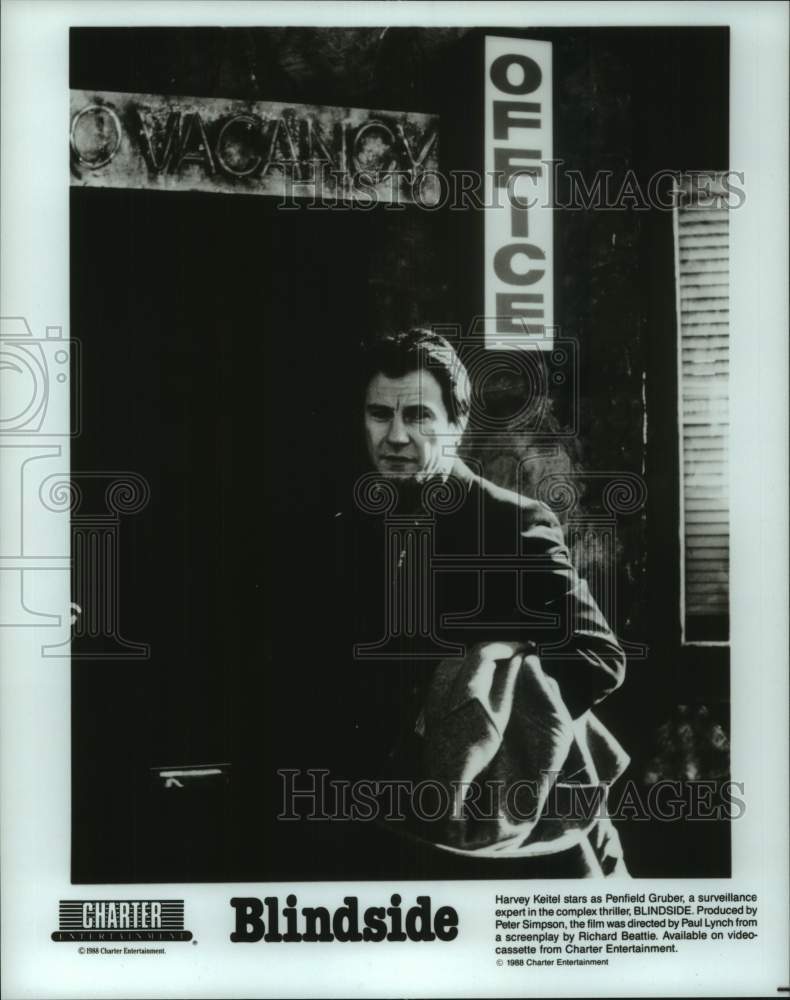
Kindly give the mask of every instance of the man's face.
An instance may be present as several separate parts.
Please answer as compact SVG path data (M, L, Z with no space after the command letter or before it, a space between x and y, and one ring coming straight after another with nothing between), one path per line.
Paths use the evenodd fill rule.
M421 479L434 474L445 474L450 471L464 427L451 423L442 398L441 388L434 375L421 369L397 378L390 378L381 373L374 376L367 388L365 404L365 424L368 453L375 470L382 474L402 479Z

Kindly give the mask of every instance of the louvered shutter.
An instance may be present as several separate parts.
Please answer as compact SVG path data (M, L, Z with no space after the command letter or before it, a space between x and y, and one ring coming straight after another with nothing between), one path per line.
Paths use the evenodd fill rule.
M684 641L725 641L728 637L729 601L729 515L728 406L729 363L729 214L724 199L720 179L710 175L700 187L698 174L695 185L683 178L675 217L677 290L679 319L679 375L682 577L681 581L683 632Z

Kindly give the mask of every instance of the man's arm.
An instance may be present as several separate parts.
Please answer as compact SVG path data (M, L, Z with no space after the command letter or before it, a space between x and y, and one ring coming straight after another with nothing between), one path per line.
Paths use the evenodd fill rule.
M564 702L575 719L621 685L625 672L625 655L583 579L578 575L572 564L559 521L548 507L533 501L522 509L521 549L528 575L526 584L533 610L555 614L558 625L545 630L536 629L532 637L536 643L544 672L557 680Z

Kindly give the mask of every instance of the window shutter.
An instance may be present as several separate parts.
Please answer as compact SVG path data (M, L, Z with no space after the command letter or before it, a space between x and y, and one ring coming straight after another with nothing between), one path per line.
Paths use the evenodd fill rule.
M718 176L696 177L693 186L689 178L681 179L675 218L677 291L679 320L679 378L682 576L681 580L683 641L727 641L729 628L729 465L728 454L729 312L729 225L726 193Z

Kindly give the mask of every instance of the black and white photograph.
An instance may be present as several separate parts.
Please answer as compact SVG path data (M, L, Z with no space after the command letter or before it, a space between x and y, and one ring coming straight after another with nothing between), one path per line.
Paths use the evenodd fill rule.
M745 195L729 159L729 42L727 28L501 30L385 27L71 30L71 333L80 342L80 433L72 443L72 482L81 492L72 523L77 621L73 647L73 876L76 882L729 875L729 821L741 806L729 772L728 365L729 216ZM130 502L100 539L92 521L113 489ZM95 587L118 592L94 607Z
M3 3L1 413L2 505L1 589L4 956L13 975L2 996L304 996L732 995L787 990L787 131L787 8L780 4L538 4L80 2L7 0Z

